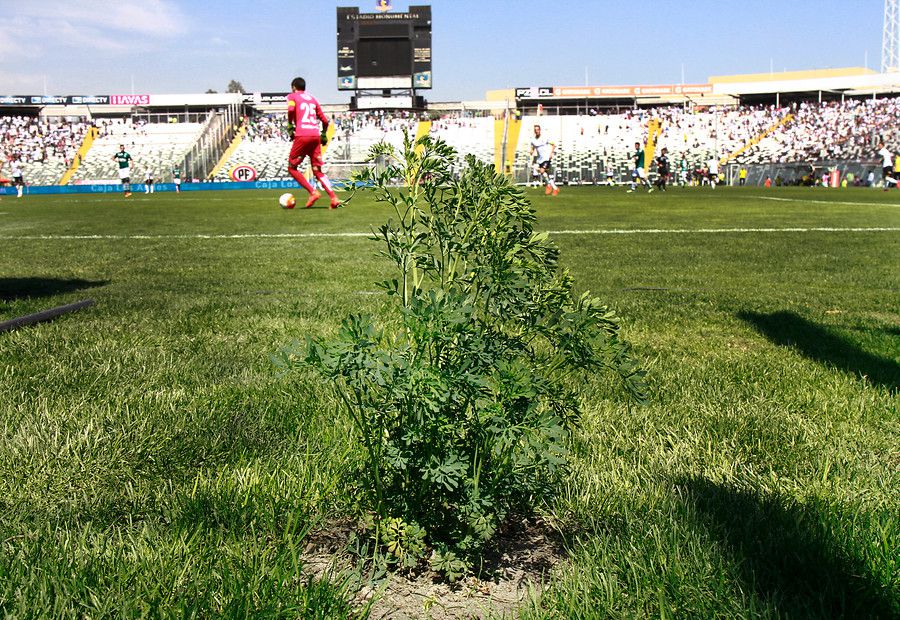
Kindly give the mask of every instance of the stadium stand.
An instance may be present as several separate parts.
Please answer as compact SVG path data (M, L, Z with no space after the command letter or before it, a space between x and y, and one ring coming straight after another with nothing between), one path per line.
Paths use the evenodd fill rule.
M872 159L875 145L880 138L891 144L900 144L900 104L898 99L863 100L849 100L842 102L802 103L797 106L794 120L763 141L761 148L751 154L747 160L754 163L777 162L812 162L826 160L855 160Z
M471 155L484 162L493 163L494 159L494 117L466 117L447 115L431 122L431 135L442 139L455 149L461 159Z
M900 98L857 97L839 101L796 101L782 105L667 105L586 113L528 115L517 119L504 155L506 165L518 183L531 181L531 140L535 123L558 144L554 162L557 181L564 184L628 182L635 142L646 145L648 156L666 147L674 169L683 156L691 170L702 170L712 157L733 174L735 167L773 167L764 176L804 176L821 167L853 169L858 177L874 169L880 179L880 166L875 163L876 144L880 139L900 150ZM288 179L286 160L290 145L282 113L261 113L235 105L236 113L227 124L236 129L241 113L245 114L240 131L210 137L223 143L215 151L203 137L211 122L153 122L128 116L89 121L83 117L0 116L0 154L20 158L28 184L55 184L60 182L117 181L112 155L122 143L135 159L133 178L138 182L149 167L159 180L169 180L172 168L198 152L204 156L191 170L195 177L212 176L215 180L228 181L230 171L239 164L253 165L260 180ZM395 111L332 112L333 135L326 151L326 173L338 181L367 158L371 146L384 141L399 148L405 131L412 133L427 131L455 147L461 159L470 154L483 161L500 163L505 117L503 113L448 109L427 114ZM77 166L71 166L80 145L91 146ZM84 138L90 127L96 126L98 137L91 143ZM748 182L761 182L764 177L751 171ZM218 116L210 109L208 119Z
M740 106L693 109L677 106L630 110L618 113L523 117L512 169L518 182L529 182L531 166L530 140L536 123L557 141L556 172L559 181L570 184L624 182L630 178L634 142L647 143L651 124L658 124L659 129L654 141L656 151L667 147L671 162L678 162L684 154L691 169L702 169L710 158L717 157L721 163L747 165L777 162L809 162L840 159L872 160L875 132L886 133L886 140L900 141L900 106L895 99L810 103L788 106ZM333 119L336 131L326 153L326 166L364 161L372 145L384 141L399 147L404 129L414 133L419 119L411 114L367 112L336 114ZM247 120L246 136L216 175L217 180L227 180L230 169L239 164L253 165L261 179L287 179L286 158L290 143L280 114L255 116ZM431 120L430 134L445 140L459 152L461 160L467 153L487 162L494 161L495 140L494 118L447 114Z
M366 159L372 146L380 142L385 142L399 149L402 145L404 130L415 135L419 117L410 113L389 113L368 112L364 113L349 113L337 115L334 119L336 128L335 135L335 143L330 148L334 157L341 160L358 162Z
M140 182L145 171L151 170L157 180L170 180L173 167L180 164L201 133L204 124L191 122L173 123L148 123L126 119L101 120L97 124L99 135L74 176L74 182L95 181L117 181L118 177L113 156L123 144L134 160L132 172L132 182Z
M34 185L52 185L58 182L72 162L90 124L81 118L10 116L0 116L0 152L7 158L17 158L21 165L26 183Z
M333 116L334 133L325 154L326 171L363 162L367 157L372 146L383 141L399 149L402 145L404 130L415 136L421 121L419 116L406 113L348 113ZM246 136L215 175L217 180L227 180L231 169L240 164L252 165L262 179L288 179L286 164L290 145L282 114L253 116L245 121ZM441 138L456 149L461 160L470 153L482 161L493 162L494 153L493 116L465 116L458 114L444 114L430 122L430 135Z
M330 166L341 163L361 162L365 160L372 146L383 141L399 148L402 144L404 129L415 134L418 117L408 114L375 114L371 113L357 114L346 113L335 116L333 120L335 127L334 134L325 152L326 174ZM287 133L283 114L268 114L250 118L245 121L246 135L239 145L231 154L215 175L216 180L227 180L231 169L240 164L253 165L261 179L288 179L287 157L290 150L291 138Z
M529 180L531 163L530 144L534 125L538 124L557 141L557 153L554 159L558 179L568 183L598 183L610 179L621 183L629 178L634 142L647 143L652 122L659 121L660 132L655 141L656 150L667 147L671 161L676 162L684 155L692 168L702 168L712 156L722 163L745 165L775 163L807 163L843 161L867 162L874 159L875 144L880 138L891 144L900 144L900 99L867 100L816 103L809 102L791 106L743 106L690 111L682 107L663 107L608 114L561 116L529 116L522 119L523 129L517 146L515 167L517 180L525 182Z

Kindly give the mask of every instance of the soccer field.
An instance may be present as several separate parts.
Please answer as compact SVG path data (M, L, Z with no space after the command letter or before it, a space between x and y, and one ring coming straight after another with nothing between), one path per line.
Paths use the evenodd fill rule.
M330 393L312 374L281 376L267 356L293 339L332 333L349 312L380 313L384 299L374 284L389 272L367 233L389 216L363 192L342 209L281 210L275 192L210 193L2 197L0 209L0 321L90 297L95 306L45 323L0 334L0 611L9 616L198 616L347 617L355 614L347 580L311 581L301 577L306 535L354 513L353 471L362 453ZM623 189L574 187L552 197L527 189L538 214L538 229L550 231L579 289L588 289L615 309L650 378L651 404L636 408L603 376L582 388L584 414L565 487L540 516L559 532L564 550L540 594L521 603L522 617L898 617L900 607L900 193L867 190L695 188L626 195Z

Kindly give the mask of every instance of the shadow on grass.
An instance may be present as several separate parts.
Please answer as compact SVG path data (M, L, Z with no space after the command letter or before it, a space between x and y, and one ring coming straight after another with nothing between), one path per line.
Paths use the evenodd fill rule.
M808 358L821 363L830 365L847 372L863 375L874 385L887 387L891 391L900 391L900 366L895 361L869 353L824 328L792 312L783 311L766 314L741 310L736 316L748 323L773 343L792 348Z
M787 498L740 489L699 478L691 478L679 482L685 498L696 510L700 524L730 552L747 588L771 603L785 618L896 618L900 612L900 599L874 577L861 559L847 556L830 532L842 529L841 524L829 523L836 517L814 506L802 505Z
M10 301L19 299L44 297L107 285L108 281L94 281L79 279L29 278L0 278L0 301Z

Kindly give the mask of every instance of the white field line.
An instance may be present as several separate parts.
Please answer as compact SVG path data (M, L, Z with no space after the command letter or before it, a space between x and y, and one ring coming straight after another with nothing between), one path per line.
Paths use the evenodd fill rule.
M232 199L219 197L189 196L181 196L174 199L180 202L216 202L233 201ZM103 206L107 206L110 202L89 198L66 198L66 204L93 204ZM140 191L140 196L136 193L127 199L129 203L137 202L156 201L155 195L147 195ZM264 201L272 203L277 203L277 197L274 198L270 196L266 197L254 196L256 197L244 197L241 201ZM121 194L106 193L99 196L115 195L121 197ZM121 203L126 207L127 203Z
M372 233L352 232L326 233L259 233L237 234L187 234L181 235L177 234L167 235L37 235L7 236L0 235L0 239L5 240L169 240L186 239L190 240L223 239L288 239L369 237Z
M894 203L860 202L838 201L829 201L823 200L770 197L757 197L758 199L763 200L785 202L796 202L817 204L832 205L862 206L873 207L885 206L886 207L900 207L900 204Z
M275 239L357 238L373 236L368 232L313 232L311 233L254 233L232 234L112 235L0 235L0 240L178 240ZM598 229L576 230L552 230L546 232L552 235L582 235L701 234L794 233L853 233L900 232L900 227L792 227L788 228L714 228L692 229Z
M546 231L551 234L562 235L591 235L614 234L704 234L749 233L798 233L821 232L900 232L900 227L789 227L787 228L736 228L696 229L607 229L585 230L568 230Z

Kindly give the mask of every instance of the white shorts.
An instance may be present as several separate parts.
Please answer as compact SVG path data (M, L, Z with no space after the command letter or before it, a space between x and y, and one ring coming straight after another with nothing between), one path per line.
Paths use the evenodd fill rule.
M176 177L175 179L174 177L174 184L176 185L180 185L181 183L181 179Z
M644 168L635 168L633 171L633 176L643 179L646 179L646 172Z
M125 167L127 168L119 168L119 177L122 181L123 180L127 178L130 178L131 174L130 173L130 167Z

